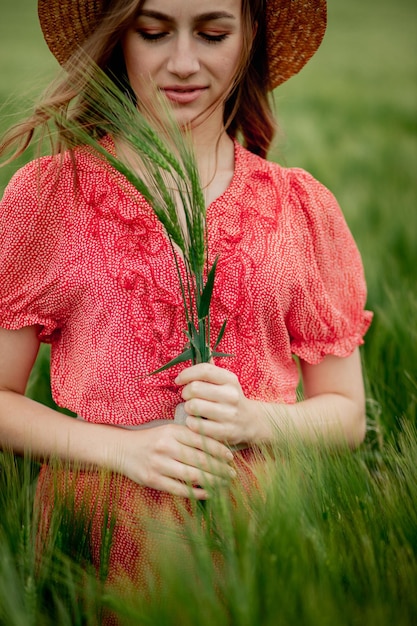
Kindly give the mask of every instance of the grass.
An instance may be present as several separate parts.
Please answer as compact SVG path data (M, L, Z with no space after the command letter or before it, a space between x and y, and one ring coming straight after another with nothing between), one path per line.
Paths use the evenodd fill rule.
M370 3L329 1L329 29L321 49L309 65L276 94L276 108L284 131L273 157L288 164L305 167L334 192L340 203L362 254L368 285L368 307L375 312L375 319L366 339L363 356L368 384L368 396L377 403L378 422L385 436L396 436L403 417L416 423L417 406L416 395L417 300L415 293L417 258L417 221L415 209L417 205L417 119L415 113L417 98L417 41L414 35L417 8L412 1L402 0L394 5L385 1L378 3L377 11Z
M28 460L19 463L10 453L3 454L0 476L3 517L0 529L0 622L8 625L97 624L107 610L117 614L123 624L163 624L236 626L306 624L333 624L411 625L417 606L415 583L417 572L417 515L416 430L407 424L394 446L387 443L382 454L370 460L363 451L331 454L300 447L280 451L277 473L277 459L268 459L258 477L261 488L248 494L236 488L234 506L224 497L216 498L203 512L205 523L201 525L198 518L187 517L180 534L177 528L162 528L154 524L150 532L157 535L161 550L153 555L153 565L159 577L150 579L147 590L124 585L124 590L103 587L90 566L87 546L88 516L74 516L70 495L66 502L57 501L50 533L38 561L35 554L33 507L33 467Z
M86 519L68 523L68 503L58 503L53 528L39 563L35 557L36 514L32 505L37 466L5 452L0 458L0 625L97 624L109 607L128 624L298 625L412 624L417 611L416 590L417 570L417 446L417 297L415 292L417 259L417 123L415 112L417 97L417 41L414 34L417 12L414 0L380 1L377 7L359 0L330 0L329 5L329 31L318 54L302 73L277 91L275 97L281 132L271 157L284 164L305 167L330 188L340 202L363 257L369 292L368 305L376 314L362 351L367 390L368 436L360 451L331 454L301 448L277 451L279 462L270 460L261 478L263 493L240 494L233 508L224 498L212 503L204 514L209 516L203 529L191 517L184 528L188 539L154 555L162 583L124 597L118 590L104 589L88 565L88 551L78 550ZM35 22L35 0L3 0L0 27L0 73L1 129L24 107L35 86L44 85L55 68ZM42 349L27 393L49 404L48 351ZM0 170L0 191L4 186L16 165ZM170 537L161 531L161 547Z

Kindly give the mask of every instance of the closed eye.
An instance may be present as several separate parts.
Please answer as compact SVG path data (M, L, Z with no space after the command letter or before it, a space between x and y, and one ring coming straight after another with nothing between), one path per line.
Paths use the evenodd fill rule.
M154 32L143 30L138 30L137 32L142 39L146 41L158 41L164 38L167 34L168 33L163 31L159 32Z
M211 34L206 32L198 32L199 36L204 40L209 43L218 43L223 41L228 37L228 33L215 34Z

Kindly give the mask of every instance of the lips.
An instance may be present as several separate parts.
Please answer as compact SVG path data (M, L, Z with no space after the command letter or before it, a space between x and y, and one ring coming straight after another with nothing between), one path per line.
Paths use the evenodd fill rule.
M160 89L166 95L167 99L174 103L181 104L188 104L193 102L199 98L206 89L206 87L190 85L191 86L170 86Z

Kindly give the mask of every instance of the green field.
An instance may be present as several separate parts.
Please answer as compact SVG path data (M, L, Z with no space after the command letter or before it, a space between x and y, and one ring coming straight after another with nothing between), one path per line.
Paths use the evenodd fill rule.
M367 390L368 435L363 447L353 454L327 455L303 449L280 451L285 462L277 470L270 462L264 502L256 494L249 503L242 497L232 511L225 501L214 502L211 508L216 524L206 534L190 525L190 552L187 567L180 567L181 555L172 564L158 555L164 591L153 587L147 597L139 591L126 602L117 592L104 591L92 575L83 578L76 565L87 558L68 549L72 532L62 521L66 515L57 510L60 540L52 539L39 570L34 562L32 497L37 466L15 461L8 453L0 457L0 624L15 626L54 624L96 624L101 607L112 607L129 624L214 624L219 626L371 624L411 626L417 611L417 364L417 3L413 0L329 0L329 29L321 49L303 72L274 93L280 133L270 157L286 165L304 167L331 189L338 198L362 254L368 283L368 307L376 314L362 351ZM0 131L23 113L31 99L55 72L56 63L51 59L37 25L35 0L0 0ZM49 402L47 390L47 352L43 350L29 389L30 394ZM220 572L212 568L210 554L215 549L225 558ZM17 165L0 168L0 193Z

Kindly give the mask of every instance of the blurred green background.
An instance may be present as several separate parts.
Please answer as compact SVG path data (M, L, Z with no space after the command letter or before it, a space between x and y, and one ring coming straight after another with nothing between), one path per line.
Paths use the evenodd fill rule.
M57 501L56 520L64 519L56 536L50 532L40 564L34 550L37 522L33 515L34 468L26 463L21 469L14 456L0 453L0 623L12 626L100 623L94 613L104 605L129 618L125 623L180 624L292 625L321 626L364 624L371 626L409 626L416 611L416 532L417 290L417 4L416 0L329 0L329 29L319 52L303 71L275 92L275 106L281 130L270 157L285 165L304 167L329 187L338 198L362 254L368 282L368 307L376 313L362 352L367 390L368 436L364 446L353 454L323 456L315 451L279 450L284 462L268 466L272 476L265 499L263 488L251 495L250 507L244 500L232 511L224 504L213 509L224 565L210 570L212 539L195 532L194 554L189 568L188 558L160 554L163 585L149 595L136 588L132 598L102 590L84 567L83 543L77 534L78 520L68 515L67 503ZM21 116L54 75L58 67L42 39L36 16L36 0L0 0L0 133ZM42 348L27 393L51 404L48 388L48 349ZM17 162L0 169L0 194L14 170L33 155L31 150ZM73 555L71 567L61 553Z
M416 422L417 392L416 374L417 368L417 98L417 4L414 0L329 0L329 30L318 53L303 71L275 92L274 97L280 132L270 157L286 165L304 167L331 189L339 200L362 254L369 288L368 307L376 313L362 352L367 383L369 430L379 437L395 435L404 419ZM35 0L0 0L0 131L19 118L55 73L57 65L44 43L37 20ZM25 158L0 170L0 193L16 167L31 157L29 152ZM43 372L33 386L35 394L42 396Z

